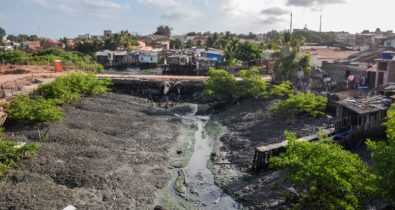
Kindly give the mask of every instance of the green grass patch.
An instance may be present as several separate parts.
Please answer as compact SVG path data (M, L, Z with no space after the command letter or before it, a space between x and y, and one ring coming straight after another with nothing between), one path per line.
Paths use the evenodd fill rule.
M36 144L30 144L18 145L16 142L8 140L5 139L2 134L2 128L0 131L0 176L3 176L5 171L15 166L20 159L29 158L35 156L37 151L40 147L40 145Z

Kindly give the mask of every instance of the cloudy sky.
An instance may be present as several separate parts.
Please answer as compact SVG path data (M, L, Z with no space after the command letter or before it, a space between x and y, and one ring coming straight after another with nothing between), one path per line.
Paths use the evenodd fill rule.
M168 25L174 28L174 33L181 34L191 31L231 31L237 33L245 33L252 32L259 33L274 30L284 30L289 28L290 13L293 12L294 21L293 22L294 28L303 28L306 24L309 29L318 30L320 11L323 10L323 31L342 31L359 32L365 29L374 30L378 27L384 30L395 30L394 12L395 0L389 0L258 0L0 0L0 25L10 34L24 33L29 34L37 34L40 30L40 35L54 38L71 37L84 33L101 34L104 29L111 29L115 32L124 29L141 34L152 33L158 25Z

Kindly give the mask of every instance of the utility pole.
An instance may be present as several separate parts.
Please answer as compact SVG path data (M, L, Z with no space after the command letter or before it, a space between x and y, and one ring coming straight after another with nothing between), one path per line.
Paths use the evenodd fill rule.
M319 32L322 32L322 8L321 10L320 17L320 21Z
M293 15L291 11L290 20L290 33L292 33L292 29L293 19Z

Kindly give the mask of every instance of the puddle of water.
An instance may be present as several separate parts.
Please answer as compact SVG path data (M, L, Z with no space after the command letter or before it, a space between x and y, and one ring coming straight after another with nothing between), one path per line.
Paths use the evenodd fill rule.
M188 165L182 169L185 175L186 195L180 196L174 191L175 183L178 177L178 170L175 171L175 178L172 183L170 191L176 198L192 208L208 210L217 210L227 209L231 210L236 209L240 209L240 205L218 187L214 184L214 176L207 167L207 163L215 146L219 140L220 136L216 135L211 136L208 130L216 130L221 129L217 123L212 123L211 119L207 116L195 116L196 110L194 112L184 115L178 115L187 126L192 124L196 126L196 130L193 139L189 141L195 141L194 150ZM207 128L207 126L218 126L216 127L211 127Z

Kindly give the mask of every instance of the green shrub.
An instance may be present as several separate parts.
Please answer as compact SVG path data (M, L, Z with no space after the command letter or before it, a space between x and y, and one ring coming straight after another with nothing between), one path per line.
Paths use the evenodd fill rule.
M67 76L62 76L57 78L54 82L44 85L40 86L36 93L46 98L53 100L56 104L60 105L69 102L79 100L81 94L100 94L109 91L108 85L112 84L110 80L98 80L95 74L74 73Z
M374 162L376 171L379 176L378 182L378 186L381 193L388 203L394 207L395 207L395 145L395 105L392 105L390 109L387 113L387 120L389 120L385 124L387 128L387 135L388 141L386 142L383 141L379 142L368 141L367 143L368 147L372 154L371 155Z
M322 96L317 96L313 94L309 93L300 93L296 95L292 95L287 99L283 100L269 108L270 110L276 112L285 114L293 116L301 114L308 114L314 117L317 117L323 115L327 104L327 98Z
M100 72L104 71L104 67L100 64L95 61L92 56L82 54L78 52L70 52L58 49L46 49L48 50L43 50L33 53L27 53L23 51L19 50L11 51L0 50L0 62L11 63L9 64L32 65L45 65L49 64L52 65L55 60L61 60L64 64L72 66L81 70L96 72Z
M209 71L210 78L204 83L204 86L203 95L211 100L216 101L222 102L227 101L233 101L238 99L240 90L238 89L237 82L234 76L228 72L224 70L219 70L213 69Z
M269 160L269 166L273 168L286 168L291 169L290 180L299 193L297 206L301 209L362 209L363 203L369 195L374 194L376 190L374 184L376 177L362 161L357 155L342 149L342 147L322 138L317 142L297 142L294 134L286 132L285 135L289 143L287 151L278 157L274 157Z
M2 136L2 131L0 131L0 176L4 175L4 171L9 169L15 166L15 165L20 159L25 158L29 158L35 156L37 151L40 147L40 145L36 144L27 144L20 146L18 146L16 142L4 139L3 134Z
M289 80L278 85L273 85L270 91L270 95L274 97L286 97L294 94L293 90L291 86L291 82Z
M250 70L244 70L240 71L240 74L243 80L240 82L242 94L244 96L257 97L268 98L269 95L267 82L263 79L262 80L262 76L257 69L254 69Z
M6 110L9 114L11 119L26 123L54 121L58 121L63 119L63 112L59 110L53 102L40 97L33 99L26 95L21 95L12 100L9 106Z

